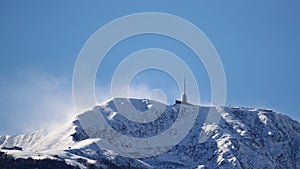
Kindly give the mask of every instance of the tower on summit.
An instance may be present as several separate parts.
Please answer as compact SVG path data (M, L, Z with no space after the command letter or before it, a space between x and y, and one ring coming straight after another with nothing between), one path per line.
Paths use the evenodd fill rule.
M184 87L183 94L182 96L182 100L181 101L179 100L175 100L175 104L186 104L190 105L190 103L188 103L188 101L186 91L186 76L184 76L184 85L183 83Z
M186 77L184 77L184 92L182 96L182 102L183 104L187 104L188 103L187 99L186 90Z

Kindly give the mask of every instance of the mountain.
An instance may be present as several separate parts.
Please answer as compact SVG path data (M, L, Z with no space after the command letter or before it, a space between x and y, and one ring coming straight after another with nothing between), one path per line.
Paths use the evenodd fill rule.
M300 123L283 114L276 113L271 110L239 107L214 107L176 104L172 105L166 105L155 101L144 99L129 99L135 109L146 113L141 116L156 112L158 119L142 122L136 122L128 119L120 113L118 107L123 106L124 110L129 111L134 111L127 100L123 98L118 98L109 101L102 105L96 107L79 115L71 121L55 129L43 130L28 134L12 136L0 136L0 145L1 151L7 154L12 155L16 158L35 160L44 159L63 162L80 168L300 168ZM170 128L177 118L181 118L181 109L188 113L193 110L197 110L195 122L189 121L181 124L183 128L191 124L191 128L178 144L168 148L165 152L152 156L135 158L128 156L122 156L112 150L107 149L96 143L104 140L102 137L104 131L100 130L96 125L97 116L101 115L112 128L122 134L128 137L139 138L144 138L156 136L166 131ZM211 112L218 112L220 116L218 123L210 123L205 121ZM89 128L83 125L82 120L89 123ZM0 160L0 166L4 163L1 155ZM203 142L203 132L207 137ZM98 133L92 136L89 131ZM151 152L150 148L149 151L142 152L142 154ZM158 145L165 140L157 141ZM164 110L159 112L162 105Z

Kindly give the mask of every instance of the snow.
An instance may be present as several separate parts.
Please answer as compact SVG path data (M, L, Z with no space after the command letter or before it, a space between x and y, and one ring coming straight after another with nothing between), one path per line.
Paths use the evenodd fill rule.
M149 110L153 105L151 104L149 104L147 106Z
M0 148L17 146L22 147L23 151L15 150L1 150L17 157L26 158L30 157L36 159L50 158L54 159L56 155L65 160L69 164L76 165L82 168L87 168L76 160L80 158L84 159L88 162L100 166L105 166L105 164L98 161L98 159L106 159L119 166L125 166L129 164L131 167L144 168L300 168L300 123L284 115L276 113L267 109L259 109L239 107L209 107L195 106L191 109L183 106L186 114L179 115L184 117L193 109L198 109L198 116L192 128L189 132L187 136L174 147L167 152L151 157L140 159L136 159L118 156L116 151L97 146L95 142L104 141L100 138L104 131L99 131L97 127L98 122L95 114L100 113L113 128L121 133L131 137L152 137L164 131L169 128L177 117L179 109L182 107L178 105L165 105L165 109L161 112L157 112L157 120L148 119L147 123L141 123L133 122L122 116L114 106L113 100L96 107L92 110L84 112L70 121L59 127L46 130L37 131L33 133L13 136L0 136ZM146 99L132 99L132 103L136 109L140 109L144 111L156 112L162 104L157 102ZM79 121L86 120L94 127L90 129L95 131L97 137L91 138L87 137ZM208 115L209 109L213 109L220 113L221 121L217 124L204 121ZM119 104L123 107L128 108L128 102L119 98L115 103ZM170 133L176 137L176 130ZM160 139L155 141L160 144ZM74 133L77 136L75 140Z
M109 120L113 120L113 119L117 114L117 112L111 112L108 117Z

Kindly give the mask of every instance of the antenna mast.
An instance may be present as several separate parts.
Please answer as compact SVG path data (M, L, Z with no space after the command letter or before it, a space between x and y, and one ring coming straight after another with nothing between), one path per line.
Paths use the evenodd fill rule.
M186 94L186 77L184 75L184 94Z
M182 96L182 103L186 103L184 104L189 103L187 101L186 88L186 75L184 75L184 92Z

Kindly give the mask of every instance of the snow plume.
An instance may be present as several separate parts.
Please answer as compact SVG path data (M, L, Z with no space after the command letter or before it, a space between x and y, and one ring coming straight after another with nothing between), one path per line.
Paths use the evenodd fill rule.
M117 88L118 88L118 90L113 92L110 86L102 87L104 86L96 86L96 94L97 102L100 104L105 103L109 100L113 98L119 97L126 98L132 98L149 99L159 101L163 103L167 103L167 99L166 96L162 90L158 89L153 89L155 90L150 89L150 87L145 84L141 84L130 86L130 87L119 84Z
M14 77L7 78L0 81L0 91L1 95L0 100L0 105L1 109L0 116L0 135L10 134L28 133L37 130L51 128L64 123L76 115L73 104L72 93L72 81L71 77L54 76L54 75L37 71L25 71L18 74ZM158 90L150 90L147 85L142 85L132 86L128 89L120 84L120 89L129 91L127 96L125 95L117 95L120 97L147 98L165 102L164 94ZM109 87L96 86L96 93L97 101L99 104L103 103L112 98L110 85Z
M0 104L1 108L0 117L0 135L8 134L26 133L40 129L50 128L67 121L72 117L75 116L72 100L71 80L64 77L59 77L48 74L35 71L27 71L20 73L14 77L0 82L1 88L0 87L1 93Z

